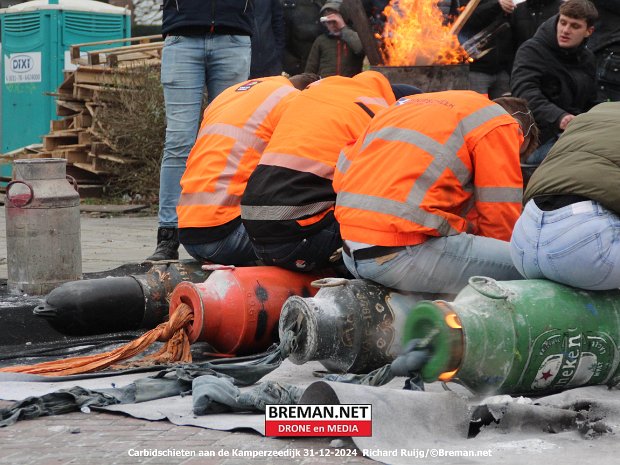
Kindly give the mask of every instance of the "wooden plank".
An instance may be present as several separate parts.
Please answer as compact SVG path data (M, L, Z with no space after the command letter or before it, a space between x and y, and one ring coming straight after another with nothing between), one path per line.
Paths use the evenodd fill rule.
M47 135L43 137L43 146L44 150L48 151L52 151L59 147L71 145L77 143L77 135L73 136L67 136L65 135L61 136Z
M134 160L122 157L117 155L105 154L97 154L96 158L104 160L110 161L121 164L132 164L136 163L136 160Z
M60 100L56 100L57 108L57 115L62 116L73 116L77 113L83 112L86 108L83 102Z
M93 136L90 132L86 131L80 131L78 134L78 144L83 145L90 145L93 141Z
M383 65L383 59L379 51L379 49L361 0L343 0L344 15L350 17L354 29L358 34L365 53L371 66Z
M62 130L69 129L73 121L71 118L63 118L65 119L55 120L50 120L50 132L60 131Z
M109 145L103 142L92 142L91 146L90 147L90 153L95 157L105 154L110 154L111 149Z
M108 172L102 169L95 166L95 164L87 163L74 163L73 166L77 167L84 170L94 174L100 175L104 175L108 174Z
M88 162L88 156L86 151L77 150L73 149L61 149L52 151L53 158L63 158L67 160L67 162L72 164L77 163L84 163Z
M91 128L93 120L91 114L87 112L83 112L76 115L72 118L73 122L73 126L78 129L82 129Z
M458 35L464 25L473 13L476 8L480 2L480 0L471 0L466 6L462 12L457 18L452 25L450 32L455 35Z
M80 52L80 48L95 46L100 45L106 45L116 43L122 43L133 42L144 43L157 40L161 41L163 39L162 35L153 35L149 36L143 36L130 38L116 39L107 40L76 44L71 46L70 51L71 56L72 60L75 59L79 59L81 54Z

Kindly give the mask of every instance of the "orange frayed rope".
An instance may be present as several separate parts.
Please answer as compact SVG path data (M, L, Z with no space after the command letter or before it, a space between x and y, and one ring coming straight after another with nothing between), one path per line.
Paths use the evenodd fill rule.
M46 375L51 376L63 376L94 372L104 369L121 361L129 359L141 353L158 340L167 343L156 353L138 360L122 365L117 365L113 368L123 368L161 364L176 362L191 363L192 359L189 340L185 328L193 321L193 312L187 304L180 304L175 312L171 315L170 320L159 325L128 344L111 351L99 354L53 361L32 365L13 366L0 369L0 372L13 372Z

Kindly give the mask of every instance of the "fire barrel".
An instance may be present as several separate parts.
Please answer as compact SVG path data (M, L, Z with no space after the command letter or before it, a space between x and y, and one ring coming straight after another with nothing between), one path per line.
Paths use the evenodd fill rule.
M382 73L393 84L399 83L412 85L421 89L425 92L435 92L449 90L465 90L469 89L469 64L459 64L457 65L440 65L418 66L372 66L370 69Z
M433 335L431 342L432 356L422 370L424 381L453 380L480 394L500 393L505 394L543 395L579 386L603 384L614 385L620 382L620 290L608 291L585 291L545 280L526 280L499 282L487 277L471 277L468 286L459 293L453 302L427 301L419 303L410 314L404 330L404 341Z

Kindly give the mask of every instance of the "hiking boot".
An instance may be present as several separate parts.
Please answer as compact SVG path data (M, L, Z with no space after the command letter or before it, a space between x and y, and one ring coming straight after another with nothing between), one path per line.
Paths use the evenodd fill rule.
M150 261L178 260L179 256L178 252L179 244L178 228L169 228L159 227L157 235L157 247L154 253L145 260Z

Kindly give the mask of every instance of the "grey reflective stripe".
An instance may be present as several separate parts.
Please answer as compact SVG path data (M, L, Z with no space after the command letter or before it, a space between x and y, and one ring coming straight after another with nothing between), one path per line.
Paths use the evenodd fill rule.
M228 194L225 190L217 190L214 192L183 193L180 197L178 204L180 206L203 205L238 206L241 198L239 195Z
M351 164L351 162L346 156L344 152L345 151L341 151L336 166L338 170L339 171L344 174L347 171Z
M476 187L475 192L476 200L480 202L504 202L521 203L522 199L522 188L493 187Z
M292 154L268 152L265 152L261 158L259 164L262 165L268 165L286 168L306 173L311 173L323 178L331 180L333 179L334 171L334 167L321 162Z
M362 146L362 151L374 140L400 141L418 147L433 156L433 160L412 186L405 203L379 197L343 192L338 193L338 205L354 208L359 208L380 213L385 213L435 229L442 235L452 235L458 233L445 218L422 209L421 205L428 191L438 180L446 169L450 169L458 179L464 189L471 186L471 172L458 156L458 152L465 142L465 136L470 132L485 123L501 115L507 114L505 109L495 104L478 110L462 119L444 144L441 144L432 138L415 130L392 127L387 127L367 135Z
M208 134L220 135L234 139L235 143L231 149L224 168L216 180L214 192L196 193L182 193L178 204L184 206L191 205L211 205L234 206L240 204L240 197L236 195L230 195L226 192L231 180L237 171L241 158L249 148L253 148L261 155L268 143L255 134L268 115L284 96L296 91L295 87L284 86L276 89L260 104L241 128L228 124L216 123L203 127L199 133L198 138Z
M442 216L427 212L417 208L413 208L405 203L379 197L347 192L340 192L337 196L337 205L347 207L366 210L373 212L387 214L407 220L437 230L443 235L447 235L458 234Z
M286 220L295 220L307 216L311 216L324 211L334 205L334 201L326 201L300 206L261 206L241 205L241 217L245 220L279 221Z
M360 96L355 99L355 100L365 104L368 105L378 105L384 107L388 107L389 105L385 99L381 97L374 97Z

